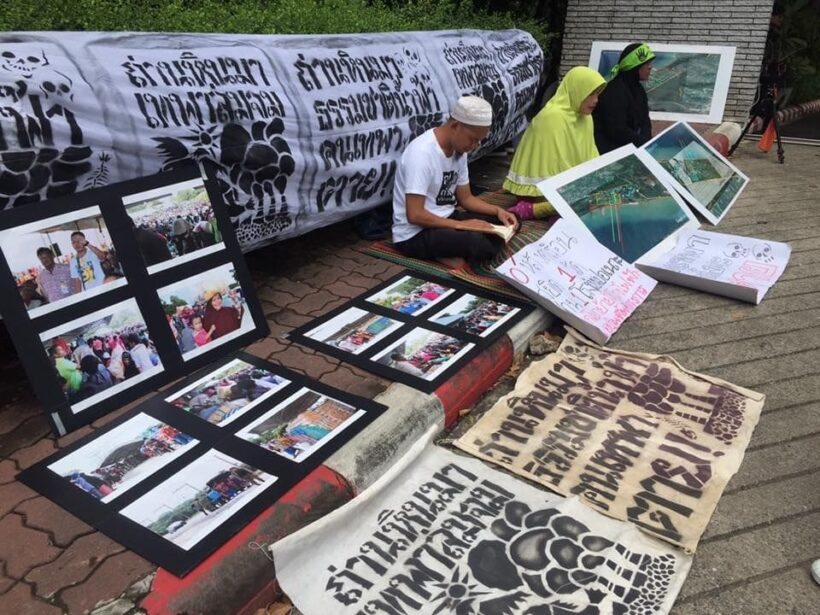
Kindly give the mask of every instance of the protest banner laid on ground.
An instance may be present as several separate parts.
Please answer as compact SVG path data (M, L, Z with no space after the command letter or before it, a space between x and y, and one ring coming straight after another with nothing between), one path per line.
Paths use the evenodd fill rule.
M376 613L462 613L649 614L668 613L688 572L692 558L620 521L610 519L581 504L577 498L564 499L483 464L431 445L423 438L379 480L349 503L272 546L277 579L300 612L306 615Z
M784 243L700 230L679 232L674 247L651 261L638 263L638 268L660 281L705 291L757 304L785 271L791 252L790 246Z
M491 132L471 156L481 156L522 133L527 123L526 113L536 98L545 57L534 37L522 30L452 30L448 31L295 36L187 33L33 32L0 33L3 51L0 61L0 171L0 208L18 207L172 169L187 161L212 162L221 195L243 250L306 233L389 202L399 158L410 140L447 119L452 105L461 95L472 94L488 99L494 110Z
M352 395L243 352L202 369L164 393L153 395L130 412L21 472L18 479L118 542L180 577L184 575L375 420L387 407L368 399Z
M560 218L543 237L521 249L495 269L505 280L542 306L598 343L605 344L621 325L648 296L655 286L656 282L600 244L576 223Z
M591 508L607 515L630 522L650 534L693 552L730 478L738 469L761 412L766 396L712 377L686 371L669 357L626 352L599 347L570 329L557 353L530 365L518 378L514 391L498 401L456 444L460 449L499 465L566 496L576 495Z
M291 331L290 339L387 378L427 392L433 391L459 368L532 311L533 306L522 301L472 289L461 283L405 271L320 317Z
M666 175L661 166L645 152L629 144L541 182L537 186L563 218L580 223L601 244L630 264L646 255L650 258L655 250L676 232L685 228L697 228L699 224L683 200L665 179Z
M668 173L667 179L676 190L712 224L716 225L727 213L749 181L747 176L720 154L704 139L686 123L675 123L641 147Z
M723 114L731 78L736 48L732 46L721 46L651 43L647 43L655 54L652 72L646 86L651 118L657 120L698 122L718 124L723 121ZM593 41L588 65L608 79L613 66L618 63L619 55L630 42Z
M70 197L39 202L34 206L0 212L0 310L29 378L56 434L62 435L97 418L155 388L263 336L269 330L227 212L213 178L213 169L187 162L168 172L86 191Z

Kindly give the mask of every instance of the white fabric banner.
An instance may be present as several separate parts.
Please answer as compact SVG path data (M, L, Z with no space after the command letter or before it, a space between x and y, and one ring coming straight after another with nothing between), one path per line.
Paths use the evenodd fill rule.
M605 344L622 324L645 300L656 285L655 281L596 241L580 224L559 218L543 237L523 248L495 269L503 278L539 304L598 343Z
M669 612L690 567L691 557L639 532L634 526L599 515L575 499L563 499L475 461L427 444L424 440L414 446L393 469L353 501L315 523L272 546L278 582L304 615L378 613L390 615L456 613L488 615L572 615L644 615Z
M2 33L0 41L0 208L21 205L166 170L186 159L210 159L218 163L220 185L244 249L302 234L390 200L397 161L409 140L445 120L454 101L462 94L477 94L492 102L495 117L491 134L474 156L481 156L524 130L525 112L535 98L544 56L532 37L521 30L479 31L454 31L318 36L282 36L103 33Z

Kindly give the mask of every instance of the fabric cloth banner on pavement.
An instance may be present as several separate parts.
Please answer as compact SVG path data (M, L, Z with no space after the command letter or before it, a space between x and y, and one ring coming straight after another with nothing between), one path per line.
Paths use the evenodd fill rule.
M691 557L639 532L627 524L596 513L574 498L563 499L475 461L429 445L422 439L388 473L352 502L272 546L278 582L304 615L379 613L388 615L454 613L489 615L582 614L587 615L668 613L691 566Z
M521 372L514 390L496 403L480 421L455 443L459 448L542 484L563 495L577 495L592 508L607 515L632 522L650 534L693 552L729 479L738 469L763 407L765 395L705 375L687 371L669 357L620 351L595 345L570 329L558 351Z
M473 155L480 156L522 132L526 124L525 112L535 99L544 57L534 38L522 31L455 31L317 36L37 32L0 34L0 208L23 205L173 168L182 161L210 159L218 165L220 185L243 249L305 233L389 201L399 157L410 139L443 122L460 94L477 94L491 102L495 114L491 134Z

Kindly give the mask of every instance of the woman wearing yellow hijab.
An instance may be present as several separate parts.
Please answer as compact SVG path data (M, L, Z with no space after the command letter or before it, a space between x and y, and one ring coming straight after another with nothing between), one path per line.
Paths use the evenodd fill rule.
M596 105L598 96L607 81L596 71L587 67L579 66L571 69L560 84L555 94L533 120L515 151L510 170L503 184L504 189L527 200L521 201L511 210L523 219L545 216L555 212L552 206L545 202L536 184L547 178L599 156L595 143L592 112Z

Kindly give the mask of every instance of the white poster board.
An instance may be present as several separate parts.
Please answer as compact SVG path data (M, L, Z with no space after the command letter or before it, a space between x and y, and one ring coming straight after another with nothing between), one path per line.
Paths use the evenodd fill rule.
M651 261L638 263L640 269L658 280L758 304L784 271L789 261L791 249L789 245L784 243L699 230L679 232L674 248Z
M306 615L353 615L368 613L434 615L480 613L514 614L537 613L669 613L691 565L691 557L639 531L634 525L605 517L574 498L564 499L473 460L427 444L423 438L376 483L346 505L272 546L277 579L300 612Z
M644 85L647 91L651 120L687 121L718 124L722 121L735 55L735 47L728 46L648 43L656 55L653 61L653 69L649 79ZM611 68L616 64L621 52L630 42L596 41L592 43L589 65L608 79Z
M655 281L598 243L578 224L560 218L539 241L526 246L495 269L507 281L540 305L600 344L605 344L621 325L646 298L656 285Z
M562 217L579 223L601 244L629 263L669 249L674 241L673 235L682 229L699 227L698 222L683 200L668 182L662 167L644 151L629 144L538 183L538 187Z
M748 177L718 152L704 139L686 123L680 122L666 129L641 147L655 160L660 164L667 173L667 179L678 192L712 224L716 225L727 213L749 181Z

